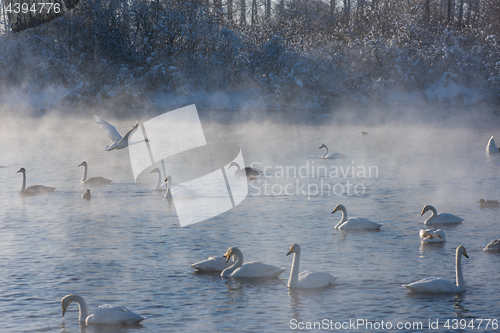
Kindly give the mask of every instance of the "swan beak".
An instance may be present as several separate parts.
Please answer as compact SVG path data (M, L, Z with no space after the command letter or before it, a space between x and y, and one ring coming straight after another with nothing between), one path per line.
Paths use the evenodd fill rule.
M421 216L424 215L425 211L423 210L421 214Z
M333 210L331 214L335 213L336 211L337 213L337 208L335 208L334 211Z
M66 309L63 304L62 309L62 317L63 317L66 311Z
M467 258L469 258L466 252L464 251L463 255Z
M293 251L291 248L286 255L287 256L293 253Z
M230 260L231 256L229 253L230 252L226 252L223 256L225 258L227 258L226 261L227 262Z

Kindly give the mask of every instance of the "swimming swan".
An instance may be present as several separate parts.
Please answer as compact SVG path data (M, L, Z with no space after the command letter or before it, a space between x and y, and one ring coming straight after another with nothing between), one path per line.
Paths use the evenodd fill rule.
M487 200L481 199L477 202L480 203L480 208L498 208L500 205L500 203L496 200Z
M127 147L129 143L128 144L128 139L130 135L138 126L137 122L129 129L123 137L119 133L114 126L110 124L104 120L94 115L93 120L105 130L109 138L112 143L106 147L105 151L110 151L116 149L122 149Z
M354 217L347 219L347 213L346 209L342 204L338 204L335 208L332 214L338 211L342 211L342 217L338 224L335 227L336 229L341 230L379 230L382 224L380 224L364 218L358 218Z
M78 165L78 167L83 166L84 166L84 171L83 176L81 180L81 183L88 185L105 185L109 184L113 181L102 177L95 177L87 178L87 174L88 168L87 161L86 163L85 161Z
M262 174L262 171L258 169L250 167L246 167L243 169L240 168L239 164L233 161L234 162L231 162L228 168L228 169L234 166L237 168L235 172L232 174L239 176L252 177L256 177Z
M155 168L149 173L154 173L155 171L158 175L157 182L153 190L158 191L165 191L166 189L166 182L162 182L161 173L160 169L159 168Z
M214 272L221 272L232 265L232 262L228 262L225 257L219 256L221 257L210 257L206 260L192 264L191 267L195 268L197 272L203 273Z
M486 150L487 154L491 154L498 153L500 152L500 149L496 147L493 136L491 136L486 147Z
M292 266L288 283L288 288L322 288L334 283L338 278L328 273L324 272L318 272L304 271L299 273L299 268L300 256L301 250L299 244L293 244L290 249L286 255L287 256L294 253Z
M272 278L277 277L287 268L281 268L276 266L265 264L258 262L251 262L243 264L243 254L238 248L234 247L230 247L227 251L223 256L228 262L232 256L234 259L234 263L229 267L223 270L220 277L241 278Z
M343 154L339 153L334 153L330 155L327 156L328 152L328 149L326 145L324 144L323 144L318 148L320 149L325 148L326 150L322 157L320 158L325 159L343 159L347 158L347 156Z
M492 240L483 250L483 251L488 252L500 252L500 240Z
M466 290L466 288L462 272L461 261L461 255L463 255L467 258L469 258L467 254L464 246L459 246L456 250L456 284L451 281L439 278L428 278L417 281L403 286L411 292L416 293L451 293L462 292Z
M63 297L61 301L62 309L62 315L63 317L68 307L73 301L79 303L79 321L88 325L91 324L125 325L139 324L139 323L146 318L129 310L122 306L115 306L106 304L98 307L94 312L90 314L85 300L80 296L72 294Z
M86 194L85 192L82 196L83 199L90 200L91 198L90 189L87 189Z
M429 209L432 213L430 217L424 222L425 225L448 224L457 224L462 223L463 219L459 217L452 214L444 213L437 214L437 211L433 206L429 205L425 205L422 211L421 216L425 214Z
M169 193L177 198L191 198L195 196L196 195L194 191L182 185L174 184L172 182L172 178L170 175L165 178L165 182L167 185L166 192L164 197L166 198Z
M48 193L52 192L57 188L40 185L34 185L26 188L26 172L25 168L21 168L17 173L21 173L23 174L23 178L22 185L20 191L20 195L25 196L31 196L39 194Z
M446 236L443 230L435 228L429 229L424 229L422 228L419 233L420 241L423 243L445 242L446 242Z

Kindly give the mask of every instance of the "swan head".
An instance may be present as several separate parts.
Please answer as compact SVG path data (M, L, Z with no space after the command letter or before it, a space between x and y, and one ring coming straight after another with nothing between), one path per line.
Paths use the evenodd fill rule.
M87 162L84 161L78 165L78 167L83 166L87 167L85 166L87 166Z
M234 166L236 166L237 170L240 170L240 168L239 164L233 161L234 162L231 162L228 168L228 169Z
M62 313L62 317L63 317L66 311L69 306L74 300L75 296L78 296L76 295L71 294L65 296L61 299Z
M21 168L16 172L19 173L25 173L26 172L25 168Z
M290 248L287 254L285 255L287 256L294 253L300 253L300 246L297 244L293 244Z
M234 247L230 247L223 256L225 259L226 257L226 261L227 263L234 254L235 254L234 251L235 248Z
M342 211L342 212L346 211L345 207L341 204L338 204L332 212L331 214L336 213L334 212Z
M427 211L431 210L431 211L436 209L433 206L429 205L425 205L422 210L421 215L421 216L425 214Z
M456 251L458 255L459 254L463 255L467 258L469 258L467 254L466 250L464 246L459 246Z
M319 148L319 149L326 148L327 148L325 144L322 144Z
M484 199L480 199L478 202L478 203L483 204L485 203L485 200Z

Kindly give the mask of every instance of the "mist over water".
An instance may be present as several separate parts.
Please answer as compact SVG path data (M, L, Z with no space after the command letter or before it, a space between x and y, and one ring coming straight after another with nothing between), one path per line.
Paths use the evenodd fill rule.
M87 116L76 117L52 113L37 117L5 114L0 125L0 236L0 315L2 332L71 332L132 331L136 329L81 327L78 323L78 306L73 304L61 320L60 299L71 293L83 295L91 310L104 303L122 305L148 318L141 325L149 332L185 330L200 332L290 332L290 319L309 322L327 319L340 322L363 319L375 322L422 322L425 330L429 321L466 318L499 319L498 304L500 256L481 251L492 239L499 239L499 209L479 209L479 198L500 200L500 156L486 156L485 145L492 134L500 139L499 121L490 110L457 110L445 108L431 110L359 109L336 113L333 118L320 118L313 114L301 117L285 117L281 114L200 112L203 128L208 135L241 147L246 164L266 171L257 182L249 183L249 196L235 208L210 220L186 227L180 227L174 208L167 205L162 193L151 191L157 181L154 174L140 185L134 182L127 149L108 152L103 150L109 143L104 131ZM238 246L247 261L258 261L288 268L277 280L234 280L194 273L189 264L226 253L229 246ZM432 276L455 280L454 255L458 245L465 245L470 258L461 260L468 292L461 295L409 295L401 285ZM302 247L301 270L325 271L339 277L334 287L318 290L288 290L287 285L292 259L284 255L295 242ZM422 207L430 203L440 212L452 213L465 219L461 225L445 228L447 243L420 245L418 233L428 215L420 216ZM344 233L334 229L341 216L331 213L337 204L344 204L350 216L364 217L383 224L380 232ZM16 172L22 167L27 169L27 186L39 184L58 188L51 194L21 199L18 193L23 177ZM92 188L92 200L81 200L86 188L80 182L83 173L82 160L89 164L89 177L100 176L114 180L111 185ZM145 122L150 116L119 120L97 113L123 133L136 121ZM339 152L348 156L345 160L323 160L320 144L327 144L330 153ZM359 185L357 194L342 192L347 182Z

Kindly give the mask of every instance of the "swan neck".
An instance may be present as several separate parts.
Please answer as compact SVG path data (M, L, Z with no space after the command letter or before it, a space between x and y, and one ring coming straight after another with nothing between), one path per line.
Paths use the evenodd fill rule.
M243 256L241 252L241 251L238 250L237 252L233 254L233 258L234 262L231 266L222 271L221 276L224 277L228 277L238 268L243 265Z
M298 284L299 268L300 256L300 252L295 252L294 255L293 259L292 266L288 283L288 287L292 287Z
M87 304L83 297L77 295L73 295L72 300L73 301L78 303L79 307L79 321L81 322L85 322L87 317L89 316L89 312Z
M155 189L160 189L161 187L161 173L157 171L158 175L157 184L156 184L154 189L157 190Z
M431 218L435 218L437 215L437 211L434 207L430 207L429 209L431 212Z
M87 168L88 168L86 164L82 165L84 166L84 171L83 176L81 182L85 182L87 179Z
M340 221L339 222L335 227L337 229L345 222L347 221L347 213L345 209L340 209L341 213L342 211L342 216Z
M458 250L456 253L456 281L457 287L459 287L461 289L465 289L465 282L463 276L461 262L461 252L460 254Z
M325 148L326 151L325 152L322 157L323 158L325 158L326 157L328 153L328 149L327 146L322 147Z
M26 187L26 173L24 172L22 172L23 176L23 179L21 189L20 191L22 192L25 191Z

